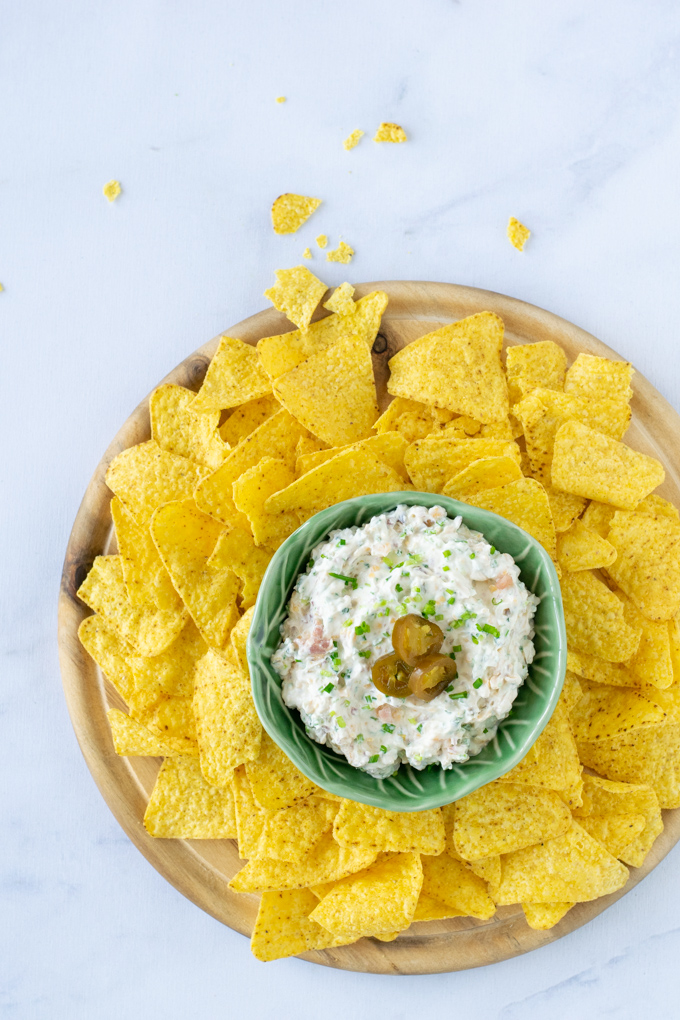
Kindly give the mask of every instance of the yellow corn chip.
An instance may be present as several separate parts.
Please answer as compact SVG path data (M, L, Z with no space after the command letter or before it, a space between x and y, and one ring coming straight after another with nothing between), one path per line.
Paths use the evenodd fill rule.
M510 217L507 228L507 236L513 246L519 251L523 251L524 246L530 235L531 231L518 220L514 217Z
M116 754L123 756L171 756L175 753L152 731L120 710L113 709L106 712L111 728L113 742Z
M232 570L244 585L241 595L241 608L246 609L254 605L265 572L271 558L271 554L255 545L252 534L238 527L231 527L221 533L207 564L208 568L214 570Z
M249 631L254 613L254 607L247 610L234 627L231 633L231 646L234 656L234 661L245 675L249 677L249 670L247 658L246 644Z
M500 487L467 495L466 502L491 511L509 520L534 537L546 550L554 561L556 561L556 537L554 525L546 492L540 482L529 478L521 478Z
M134 649L125 641L114 627L107 624L106 619L97 613L84 619L79 626L78 635L80 642L124 700L127 702L134 688L134 680L128 660L134 653Z
M486 882L475 874L463 863L455 860L447 853L437 857L423 855L421 859L423 870L423 892L429 897L459 911L463 914L485 920L491 919L495 912L495 905L489 894Z
M289 486L295 479L295 473L291 471L285 462L271 457L265 457L259 463L242 474L233 484L233 497L236 508L247 516L257 546L266 546L274 550L299 527L299 521L295 513L269 513L263 508L269 496Z
M321 204L321 200L291 193L287 193L280 196L274 201L271 212L273 228L276 234L292 234L298 230Z
M181 632L169 647L162 654L152 657L145 657L132 654L128 658L128 664L133 676L133 688L136 695L140 695L144 692L157 693L174 696L192 696L194 687L194 674L197 662L206 654L208 647L190 617Z
M307 330L316 307L326 291L326 286L304 266L299 266L286 270L276 270L276 284L264 292L264 296L270 300L276 309L284 313L303 333Z
M607 539L617 549L617 558L608 569L609 575L648 619L659 621L669 620L680 611L680 527L675 519L665 516L653 517L647 514L618 512L613 517Z
M617 858L621 858L629 844L633 842L645 828L645 818L641 814L624 813L606 816L593 814L579 819L579 823L589 834L602 843L611 855Z
M164 503L190 497L200 481L208 472L205 466L163 450L152 440L127 449L118 454L110 464L106 474L106 483L142 526L149 523L155 510Z
M468 496L472 496L490 489L495 489L522 478L521 470L516 460L507 456L481 458L469 465L448 481L444 487L443 494L455 499L466 501Z
M525 903L521 903L528 926L535 930L546 930L555 926L566 914L574 904L570 902L563 903L547 903L543 904Z
M552 716L545 728L520 763L499 779L500 783L524 783L566 794L578 787L581 781L581 766L566 707L562 701L558 701Z
M186 618L186 612L153 542L149 528L140 526L118 498L114 497L111 503L111 510L126 589L131 605L139 607L152 607L179 612Z
M350 263L356 251L344 241L341 240L337 248L329 251L326 256L326 260L330 262L336 262L346 264Z
M408 927L413 918L423 880L423 870L418 853L403 853L383 862L374 864L362 874L347 878L339 883L319 902L309 916L338 936L353 938L403 930Z
M665 474L663 467L656 459L637 452L623 444L573 420L561 426L556 433L552 465L552 482L557 488L626 509L634 509L638 503L664 480Z
M480 426L478 432L480 438L486 438L501 439L507 441L512 441L515 437L516 433L511 423L510 418L503 421L492 423ZM450 424L455 425L455 420Z
M359 142L365 133L365 132L359 129L356 129L350 133L350 135L344 140L343 145L344 149L348 151L354 148ZM325 245L321 245L321 247L325 247Z
M567 668L560 698L568 714L570 714L572 710L584 694L584 690L577 675Z
M433 415L433 408L417 401L401 397L394 397L387 409L374 424L374 430L379 434L398 432L407 442L412 443L429 435L436 424Z
M113 202L120 194L122 189L120 184L116 179L112 179L103 186L103 193L109 202Z
M616 549L605 539L600 536L597 531L589 529L580 520L576 520L568 531L557 536L557 554L560 565L564 570L571 571L591 570L609 566L616 558Z
M505 420L509 410L507 387L500 359L503 331L502 319L490 312L482 312L437 330L409 344L395 355L389 363L391 373L387 391L393 395L433 404L471 417L483 424Z
M632 687L639 686L639 682L625 664L609 662L597 656L588 654L569 648L567 658L567 668L579 676L597 683L615 686Z
M280 404L272 394L270 394L248 401L236 408L219 428L219 432L224 442L234 448L243 439L257 429L261 424L280 410Z
M168 695L158 688L134 691L129 700L130 716L161 738L164 744L176 755L198 757L198 746L196 738L196 729L191 696Z
M463 911L446 905L425 893L421 890L412 921L424 921L445 919L464 915Z
M307 472L282 491L270 496L265 505L266 512L277 513L285 511L296 511L303 515L304 519L326 507L355 496L379 492L401 491L409 487L398 474L366 449L351 449Z
M324 303L324 307L329 311L342 315L353 314L355 307L355 303L353 299L354 287L346 282L336 288L329 300Z
M270 737L263 731L260 752L257 758L249 760L246 766L246 771L254 797L263 809L274 811L292 807L319 792L318 787L301 772Z
M562 597L568 641L575 650L600 657L612 662L625 662L634 655L640 640L640 631L632 628L625 621L623 607L617 598L598 577L588 571L566 572L561 580Z
M506 353L506 367L510 404L514 405L534 389L541 388L561 391L564 387L567 360L564 350L553 341L542 341L537 343L509 346Z
M493 890L500 883L501 873L501 855L495 855L488 857L479 859L468 863L471 871L486 882L489 887L489 891L493 899Z
M412 444L405 453L404 460L408 473L418 490L441 493L445 484L474 462L484 458L499 457L508 457L519 464L519 449L516 443L490 439L459 439L427 438Z
M652 494L644 498L636 508L636 512L647 514L655 518L664 517L674 520L676 524L680 522L680 511L672 504L658 495Z
M628 668L637 680L636 686L648 684L661 689L670 687L673 682L673 667L668 623L647 620L636 608L632 602L620 592L616 592L624 607L624 617L630 626L641 631L641 638L637 650L628 663Z
M496 897L499 906L520 902L534 903L582 902L615 892L625 884L629 876L628 869L609 854L603 846L574 820L568 832L556 838L515 852L504 857L501 882Z
M538 787L533 788L523 784L491 783L456 802L454 829L454 846L464 860L473 860L507 853L563 834L570 827L571 812L556 793Z
M564 385L565 391L574 394L584 400L591 401L610 398L627 402L633 397L630 384L634 371L630 363L623 361L615 361L606 358L580 353L568 371Z
M233 484L243 473L260 462L263 457L274 457L285 461L290 469L294 470L296 444L300 437L307 435L306 431L286 410L281 409L241 441L235 449L231 451L219 469L207 478L196 488L195 495L197 506L205 513L226 524L233 525L237 524L249 531L248 518L236 509L233 499Z
M239 856L243 859L258 859L262 858L261 849L264 832L269 813L260 808L254 799L244 767L242 765L233 770L231 788L233 792Z
M198 762L193 758L176 757L165 759L161 767L144 816L144 825L152 836L164 838L199 839L213 839L234 838L236 834L233 796L230 789L217 789L208 784L202 776Z
M228 452L228 448L218 430L219 410L197 413L195 407L196 396L193 391L177 385L165 384L158 387L151 395L149 402L152 438L163 449L171 453L189 458L214 470L221 464Z
M582 523L589 529L597 532L602 538L607 539L611 522L614 516L617 512L617 508L613 506L595 501L591 501L586 508L582 518Z
M556 490L550 485L543 483L547 494L555 529L558 534L568 530L574 521L583 511L586 501L581 497Z
M673 688L680 687L680 621L677 617L668 622L669 638L671 658L673 670Z
M107 624L118 632L124 640L134 647L139 654L152 656L160 654L174 641L184 625L186 617L181 607L169 610L159 609L152 605L133 606L130 602L125 584L120 556L97 556L85 580L78 590L78 597L93 610L105 617Z
M349 336L355 336L363 340L370 351L376 338L382 315L388 303L387 294L383 291L374 291L357 301L350 315L330 315L311 324L305 333L298 330L276 336L261 339L258 343L258 350L263 365L272 380L291 370L307 358Z
M579 753L584 764L612 780L616 781L649 785L655 790L661 809L680 807L680 725L667 719L659 725L650 725L627 731L609 739L593 741L578 741Z
M405 142L407 138L405 131L400 125L392 122L381 122L373 138L377 142L387 142L398 143Z
M346 944L343 939L335 936L308 916L319 901L308 889L263 892L251 940L251 951L256 958L264 962L296 955L308 951L324 949Z
M575 738L578 744L612 739L635 729L657 726L668 718L666 711L661 707L634 690L602 686L598 686L585 694L571 714Z
M404 455L408 445L404 437L395 432L387 432L347 446L320 451L299 457L296 463L298 474L305 473L350 449L364 449L368 451L399 474L405 482L409 481L404 462Z
M223 335L220 339L218 348L209 366L202 385L192 404L192 411L197 412L209 412L236 407L244 403L271 393L271 384L260 363L259 356L256 348L240 340Z
M220 788L231 783L234 768L258 758L262 729L252 698L249 678L212 649L197 663L193 701L201 769L207 781Z
M230 570L208 568L208 562L222 529L218 523L199 510L192 499L165 504L155 512L151 528L153 539L174 584L200 632L208 644L219 649L225 646L230 631L237 619L236 599L240 588L240 583L235 573Z
M263 892L276 890L305 888L324 882L336 881L367 868L377 858L374 851L340 848L329 831L300 861L291 863L268 859L252 860L233 877L228 886L238 892Z
M311 356L290 371L278 377L274 383L275 395L294 417L311 432L331 446L345 445L368 437L378 416L377 400L370 352L362 339L355 337L347 337Z
M259 848L259 856L293 863L303 858L319 841L325 832L330 830L338 805L321 798L310 798L291 807L268 812Z
M336 840L342 847L353 847L376 851L393 851L422 853L434 855L443 853L445 836L443 818L440 810L413 812L394 812L348 800L343 800L334 822L333 833Z
M580 824L587 828L585 821L588 817L607 817L625 814L644 818L644 828L615 855L628 865L637 867L641 866L655 839L663 830L663 822L657 796L649 785L615 782L596 776L584 775L583 806L574 812L579 818Z

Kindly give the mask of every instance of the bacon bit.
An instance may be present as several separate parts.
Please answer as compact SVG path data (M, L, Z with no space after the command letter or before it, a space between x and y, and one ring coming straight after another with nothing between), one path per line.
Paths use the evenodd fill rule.
M323 629L323 621L317 620L311 636L312 640L309 649L310 654L315 655L324 655L331 649L331 642L330 638L324 636Z
M493 592L497 590L503 590L513 585L513 578L507 573L502 573L495 581L495 585L490 586L490 591Z

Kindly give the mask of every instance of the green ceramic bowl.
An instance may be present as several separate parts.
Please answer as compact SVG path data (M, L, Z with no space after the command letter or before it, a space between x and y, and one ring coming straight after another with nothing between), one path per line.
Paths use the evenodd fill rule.
M256 709L266 731L306 776L323 788L342 797L396 811L415 811L435 808L455 801L507 772L521 760L542 731L551 716L562 687L566 665L566 636L559 583L551 559L541 545L526 532L495 514L440 495L408 491L358 497L330 507L311 518L283 543L272 559L260 589L246 648ZM388 512L400 504L444 507L451 518L460 515L467 526L480 532L497 548L512 555L520 568L521 579L541 600L535 616L535 659L514 703L512 716L500 724L496 737L484 750L466 762L445 770L438 767L420 772L405 764L390 778L379 780L350 765L345 758L307 736L300 715L283 704L280 679L269 661L280 640L280 628L296 578L304 570L312 549L333 530L365 523L375 515Z

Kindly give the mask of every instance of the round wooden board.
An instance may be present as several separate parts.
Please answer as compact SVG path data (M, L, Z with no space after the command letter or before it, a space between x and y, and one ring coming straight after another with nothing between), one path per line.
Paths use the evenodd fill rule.
M229 927L249 936L257 913L258 896L233 893L226 883L242 865L233 840L154 840L144 829L142 819L161 759L119 757L114 753L106 709L125 706L82 647L77 639L77 627L89 611L74 595L96 556L112 550L111 495L104 481L107 466L118 452L150 437L148 402L146 398L129 417L106 451L91 480L73 526L64 563L59 605L59 650L64 689L73 725L88 766L105 800L129 837L157 870L189 899ZM303 954L305 960L341 969L396 975L455 971L490 964L545 945L589 921L644 878L680 838L680 809L664 812L665 827L641 869L632 869L629 883L619 893L575 906L556 927L544 933L529 929L520 906L501 907L490 922L466 918L416 924L390 944L367 938L347 947ZM503 318L509 344L553 340L565 348L571 362L580 351L621 360L618 355L591 335L555 315L515 299L482 290L440 283L391 281L357 286L358 298L375 289L385 289L390 299L373 351L381 409L389 402L386 387L389 358L407 343L447 323L483 310L493 310ZM633 419L625 442L662 460L667 478L658 492L680 506L680 417L640 374L634 375ZM288 331L291 323L271 308L225 330L228 334L253 344L262 337ZM214 339L193 353L163 380L198 390L218 340Z

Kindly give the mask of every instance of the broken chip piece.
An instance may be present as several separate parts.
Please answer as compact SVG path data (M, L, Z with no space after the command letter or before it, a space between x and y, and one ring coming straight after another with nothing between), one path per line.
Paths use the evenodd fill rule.
M381 122L373 138L374 142L387 142L398 143L405 142L407 138L405 131L400 125L392 122Z
M346 264L350 263L355 253L354 249L345 242L341 240L337 248L329 251L326 256L326 260L330 262L336 262Z
M113 179L104 184L103 193L109 202L113 202L121 193L121 185L117 180Z
M276 284L265 291L265 295L274 305L277 310L281 311L304 333L310 324L311 318L317 306L327 289L325 285L304 266L298 266L287 270L276 270Z
M518 220L514 217L510 217L507 228L507 236L511 243L517 250L522 251L531 233L531 231Z
M272 206L271 213L274 231L278 234L290 234L296 232L299 228L313 213L322 204L320 199L289 193L277 197Z
M350 135L344 140L343 145L344 149L348 151L357 146L360 140L364 135L366 133L358 128L350 133Z
M350 314L354 311L355 303L353 300L354 287L346 282L337 287L330 298L324 304L324 308L330 311L343 315Z

